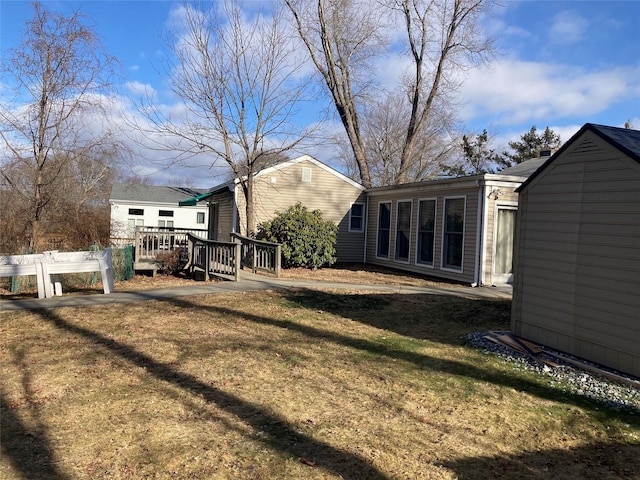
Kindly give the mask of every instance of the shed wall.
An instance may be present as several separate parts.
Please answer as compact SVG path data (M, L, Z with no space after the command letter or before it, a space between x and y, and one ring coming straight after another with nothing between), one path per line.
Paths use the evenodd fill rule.
M514 290L512 329L517 335L640 377L640 165L592 133L588 131L520 192L520 199L516 256L516 282Z

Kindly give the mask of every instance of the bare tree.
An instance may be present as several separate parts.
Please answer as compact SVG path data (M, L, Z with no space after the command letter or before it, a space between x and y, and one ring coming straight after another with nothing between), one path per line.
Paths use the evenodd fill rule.
M274 5L271 11L248 14L241 9L237 1L228 0L221 3L211 2L185 2L183 10L182 32L171 34L168 40L176 60L174 64L166 65L172 91L185 101L186 113L182 119L171 119L148 103L145 110L146 118L151 119L156 130L173 139L179 139L178 148L184 156L209 154L213 156L212 167L220 160L230 168L242 187L246 201L246 232L251 235L255 230L253 188L254 176L264 164L263 158L279 158L297 147L308 133L295 123L300 102L304 99L307 82L301 72L304 60L295 50L295 40L287 31L282 9Z
M420 143L420 132L427 127L437 114L438 99L448 96L457 89L456 73L471 63L483 60L484 56L491 50L491 41L483 37L479 31L478 25L479 17L488 2L484 0L402 0L397 2L404 18L409 49L412 62L412 69L407 86L407 94L410 100L411 109L402 153L400 159L400 169L398 183L403 183L411 166L414 152ZM446 101L439 102L446 105Z
M401 160L405 141L407 121L410 114L409 105L403 92L382 92L379 99L372 98L364 102L362 135L369 167L372 186L392 185L400 183ZM411 158L407 160L402 177L403 183L420 181L433 178L441 173L443 164L448 164L452 158L456 147L457 137L451 135L451 116L449 110L442 110L430 118L428 124L423 125L413 140L415 147L411 151ZM351 155L345 155L347 148L342 146L343 158L349 169L353 163Z
M15 208L22 211L23 233L30 249L36 249L41 234L46 230L42 224L47 214L60 199L65 197L81 183L83 202L87 201L108 176L114 154L119 148L111 132L100 119L105 117L105 95L111 91L115 60L106 53L83 15L77 12L68 17L48 11L39 3L33 3L33 17L27 24L23 43L11 52L3 63L2 68L6 84L13 89L14 99L3 99L0 111L0 134L3 144L0 173L5 186L11 193Z
M367 187L372 186L369 163L367 158L361 123L360 105L370 86L373 61L385 47L387 40L384 34L384 18L377 3L354 0L318 0L315 8L313 0L284 0L293 16L297 30L310 55L312 61L325 83L351 146L353 156L358 168L361 183Z
M388 162L385 158L372 158L366 147L366 132L372 128L363 126L371 117L364 114L366 104L374 95L362 95L371 82L356 82L353 78L361 78L366 64L388 52L384 47L388 42L382 17L397 21L391 26L402 27L405 37L403 44L409 66L396 87L406 95L401 101L406 103L406 117L400 120L401 148L393 152L396 169L389 183L403 183L419 177L416 173L424 169L424 157L419 151L431 133L442 120L450 117L448 98L458 86L458 72L474 62L483 60L491 48L491 42L482 36L477 27L479 18L489 0L397 0L382 2L386 15L369 3L356 0L285 0L293 16L297 30L305 45L332 98L351 145L362 183L367 187L373 184L371 172L373 163ZM450 151L451 143L442 145L442 151Z

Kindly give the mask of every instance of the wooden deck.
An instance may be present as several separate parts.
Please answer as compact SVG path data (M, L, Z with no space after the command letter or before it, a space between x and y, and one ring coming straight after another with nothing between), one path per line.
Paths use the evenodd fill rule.
M173 253L188 255L186 269L194 278L203 277L208 280L215 276L231 280L238 281L240 268L246 268L255 273L259 271L279 276L281 261L281 245L260 241L233 234L230 242L206 240L207 230L185 229L166 227L137 227L135 237L135 253L134 270L156 272L163 256L169 256Z

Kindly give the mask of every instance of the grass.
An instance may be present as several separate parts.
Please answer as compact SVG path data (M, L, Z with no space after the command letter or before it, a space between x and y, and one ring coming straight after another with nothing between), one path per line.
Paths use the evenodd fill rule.
M1 314L2 456L1 479L150 478L278 479L510 479L638 478L640 474L640 413L610 411L604 405L554 389L546 380L465 345L460 336L471 331L508 328L510 302L431 295L385 295L299 289L204 296L122 305Z

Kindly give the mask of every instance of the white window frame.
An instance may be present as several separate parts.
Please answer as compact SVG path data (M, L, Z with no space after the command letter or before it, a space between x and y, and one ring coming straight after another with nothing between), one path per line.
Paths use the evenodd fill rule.
M464 273L465 246L465 232L467 224L466 213L467 202L466 196L462 195L463 196L454 196L444 197L443 203L442 222L441 253L441 270L458 273L460 274ZM463 212L462 245L460 263L460 268L445 265L446 259L446 246L445 241L447 233L446 229L447 223L447 200L462 199L464 203Z
M364 232L365 228L365 203L361 202L352 202L349 212L349 218L348 231L351 232L360 233ZM353 213L353 209L354 205L359 205L362 209L362 215L360 216L361 220L361 228L357 229L352 228L352 218L354 218Z
M144 227L144 218L134 217L129 217L127 220L127 229L132 238L133 237L135 236L136 227L139 226Z
M391 240L390 236L392 221L392 201L379 201L377 210L376 245L375 257L378 259L390 260ZM380 221L380 209L382 204L385 204L389 206L389 228L388 226L389 238L387 252L387 256L379 256L379 243Z
M416 226L415 259L415 264L418 266L432 269L435 268L436 260L436 241L437 221L438 201L437 197L430 197L426 198L419 198L417 202L418 206L416 214ZM421 203L427 201L434 201L434 220L432 246L432 259L431 263L428 263L420 261L420 253L418 249L420 244L419 239L421 233L420 229L421 221L420 223Z
M396 206L394 246L393 250L394 254L393 258L394 262L399 263L409 263L411 255L411 235L413 211L413 199L403 199L396 201ZM399 231L398 229L399 225L398 223L400 219L399 213L400 205L403 204L409 203L409 226L407 238L408 243L407 252L407 258L398 258L398 235Z

